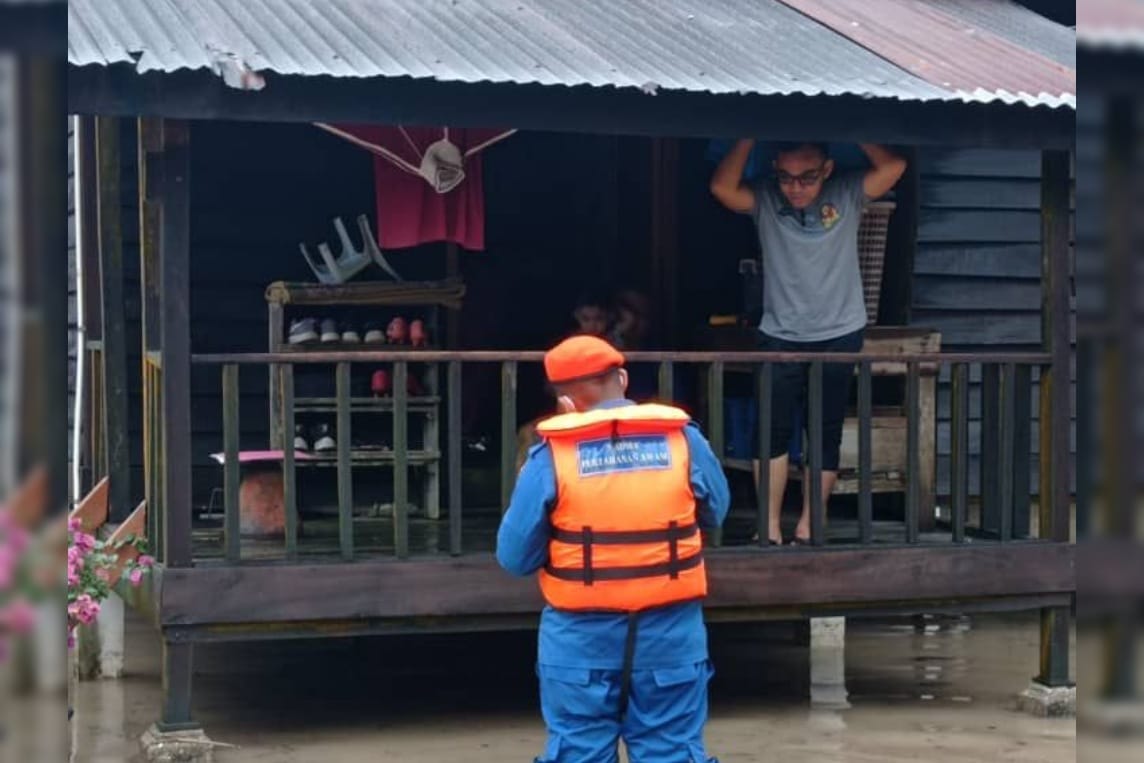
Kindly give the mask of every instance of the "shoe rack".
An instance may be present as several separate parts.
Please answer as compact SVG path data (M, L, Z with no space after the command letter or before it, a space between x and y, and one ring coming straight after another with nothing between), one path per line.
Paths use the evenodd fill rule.
M270 353L299 354L310 352L359 352L401 348L409 351L443 349L446 332L445 310L460 310L465 291L464 283L457 279L426 282L366 282L330 285L324 284L275 282L266 287ZM410 479L413 486L420 482L421 508L427 517L437 520L441 513L442 417L440 368L427 364L419 375L422 389L408 397L410 442L420 445L409 450ZM423 348L383 343L312 342L292 345L288 340L290 321L300 317L322 316L325 311L346 311L367 312L384 325L393 317L415 315L424 320L430 342ZM351 432L356 432L358 419L376 420L394 409L393 395L382 396L355 394L350 398ZM272 448L283 448L294 441L294 432L283 432L282 395L278 374L270 370L270 423ZM314 416L335 417L337 399L332 395L300 395L296 370L294 410L297 421ZM356 445L351 450L351 464L356 468L392 465L395 460L393 449L382 444ZM350 367L356 389L370 390L370 377L382 366L362 363ZM295 463L299 469L337 467L336 452ZM334 373L330 367L331 393Z

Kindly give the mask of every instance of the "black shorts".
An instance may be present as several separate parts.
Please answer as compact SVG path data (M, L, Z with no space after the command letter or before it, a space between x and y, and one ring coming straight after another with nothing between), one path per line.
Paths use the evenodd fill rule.
M808 421L807 396L810 363L777 363L772 366L771 437L769 458L773 459L788 454L796 425L802 434ZM832 363L823 365L822 388L822 469L837 472L843 424L856 364ZM864 328L833 339L814 342L799 342L772 337L759 332L759 346L762 351L787 352L859 352L863 346Z

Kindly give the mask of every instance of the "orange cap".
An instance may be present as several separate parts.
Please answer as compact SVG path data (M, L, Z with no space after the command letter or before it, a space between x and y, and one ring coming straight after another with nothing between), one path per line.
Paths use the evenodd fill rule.
M597 337L588 335L578 335L565 340L547 352L544 358L544 365L548 381L554 384L558 384L600 375L612 369L622 367L625 361L624 356L619 351L606 341Z

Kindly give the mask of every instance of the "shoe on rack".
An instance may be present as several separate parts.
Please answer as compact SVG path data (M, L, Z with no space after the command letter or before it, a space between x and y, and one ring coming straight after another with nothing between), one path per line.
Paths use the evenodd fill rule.
M337 323L333 319L328 318L321 320L320 329L320 338L322 343L333 343L341 341L342 336L338 329Z
M300 424L295 426L294 441L294 450L305 452L310 452L310 444L306 435L306 429L304 425Z
M327 423L323 423L315 426L312 431L314 442L314 451L318 453L329 453L337 450L337 443L333 432L333 428Z
M367 322L364 327L365 332L364 339L365 343L372 344L383 344L387 341L384 329L380 323L374 322Z
M383 369L379 369L372 374L371 381L371 392L374 397L382 397L388 395L391 390L391 380L389 372Z
M317 321L313 318L303 318L292 321L289 328L288 337L288 344L295 345L317 341L319 337Z
M347 327L342 331L341 338L341 342L349 344L361 344L361 336L355 328Z

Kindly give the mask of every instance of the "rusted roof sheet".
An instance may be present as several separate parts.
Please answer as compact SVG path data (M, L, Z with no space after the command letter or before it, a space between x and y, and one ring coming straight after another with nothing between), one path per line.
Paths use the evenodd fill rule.
M1144 0L1084 0L1077 3L1077 43L1084 47L1144 51Z
M1015 20L1006 3L993 0L944 0L924 3L913 0L782 0L785 4L830 27L834 31L936 86L985 99L1051 101L1076 94L1075 49L1072 62L1057 61L1006 35L1023 33L1008 22Z
M212 69L234 87L255 89L265 85L265 74L344 77L404 77L450 81L630 88L715 93L838 95L918 101L1018 102L1034 106L1075 106L1073 92L1054 92L1061 74L1038 50L995 30L981 29L1006 39L1011 60L1033 67L1022 74L1023 89L1012 92L992 78L975 81L983 67L963 67L967 74L948 86L918 74L777 0L361 0L71 0L69 7L69 62L74 66L127 64L140 72ZM1009 0L995 0L996 9L982 22L1035 30L1057 47L1073 43L1072 30L1049 22ZM927 54L939 25L918 18L917 47L934 59L955 54L943 49ZM866 0L839 0L839 5L858 7Z

